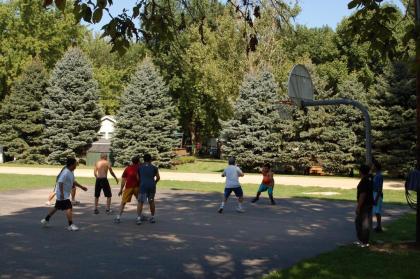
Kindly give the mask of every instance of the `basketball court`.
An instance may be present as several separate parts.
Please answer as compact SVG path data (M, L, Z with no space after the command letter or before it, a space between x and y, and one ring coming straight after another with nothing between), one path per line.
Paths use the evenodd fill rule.
M246 214L235 213L236 200L231 199L225 208L225 213L221 215L216 212L221 198L220 193L199 193L171 190L158 192L156 201L157 207L157 224L145 223L139 226L135 225L135 202L129 205L120 224L113 224L113 217L104 213L105 198L99 199L102 204L99 215L93 215L93 194L91 186L87 193L77 193L82 205L75 207L74 220L81 230L73 233L66 230L66 219L63 212L59 212L51 219L49 228L42 228L39 222L46 215L48 207L43 206L49 190L8 191L0 193L0 249L2 253L0 264L0 278L115 278L120 277L131 278L257 278L275 269L288 267L301 260L334 249L338 246L352 243L356 239L353 221L355 203L302 199L277 199L277 206L270 206L266 197L262 198L258 204L251 204L248 197L245 203ZM385 208L385 228L388 221L399 216L407 210L397 207ZM120 200L116 187L113 191L113 207L115 211Z

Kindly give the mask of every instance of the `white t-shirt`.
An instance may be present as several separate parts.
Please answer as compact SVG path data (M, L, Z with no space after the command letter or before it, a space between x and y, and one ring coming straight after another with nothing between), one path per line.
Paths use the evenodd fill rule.
M74 173L67 168L65 168L61 173L57 181L56 188L56 196L57 200L60 200L61 193L59 185L61 183L63 183L64 200L70 199L70 195L74 184Z
M229 165L229 166L225 168L222 175L226 177L226 188L236 188L241 186L239 182L239 176L243 174L240 168L234 165Z

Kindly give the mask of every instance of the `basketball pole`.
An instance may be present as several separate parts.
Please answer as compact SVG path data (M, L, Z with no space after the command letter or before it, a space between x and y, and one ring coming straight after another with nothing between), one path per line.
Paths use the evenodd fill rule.
M372 152L372 148L371 125L371 121L369 113L366 107L357 101L349 99L333 99L331 100L301 100L301 107L316 106L324 106L345 105L349 105L360 110L364 116L365 126L365 135L366 157L366 165L371 166L373 161Z

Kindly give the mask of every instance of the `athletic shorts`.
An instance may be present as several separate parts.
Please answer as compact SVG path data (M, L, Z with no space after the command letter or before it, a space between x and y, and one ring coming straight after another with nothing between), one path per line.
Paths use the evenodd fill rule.
M154 201L156 190L156 188L150 188L152 189L148 189L142 190L138 198L138 201L142 203L146 202L147 199L150 202Z
M137 198L136 199L138 198L139 190L139 188L138 187L134 187L132 188L125 188L123 193L122 200L123 203L127 203L131 202L131 199L133 195Z
M65 210L72 209L72 204L70 200L68 199L64 200L56 200L55 207L56 209L61 210Z
M273 190L274 186L268 186L264 184L261 184L259 187L258 192L263 192L268 191L268 193L269 195L273 195Z
M112 194L110 186L107 178L98 178L96 179L95 188L95 194L94 192L95 198L99 198L100 196L101 190L103 190L104 194L104 196L108 198L112 197Z
M383 201L383 197L379 197L376 205L373 206L373 214L378 215L376 214L381 215L382 215L382 209ZM378 193L376 192L373 193L374 199L375 200Z
M239 197L243 197L243 191L241 187L239 186L240 187L232 188L225 188L224 195L225 198L227 199L230 195L233 191L234 192L236 197L241 198Z

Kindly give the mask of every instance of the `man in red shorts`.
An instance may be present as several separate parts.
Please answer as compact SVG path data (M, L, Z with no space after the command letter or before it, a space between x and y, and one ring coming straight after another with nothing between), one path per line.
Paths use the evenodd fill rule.
M139 163L139 156L132 157L132 164L125 169L122 175L121 186L118 196L122 195L122 199L119 213L115 219L115 223L120 223L120 219L124 209L126 203L130 202L133 195L138 199L139 187L139 177L138 173Z

